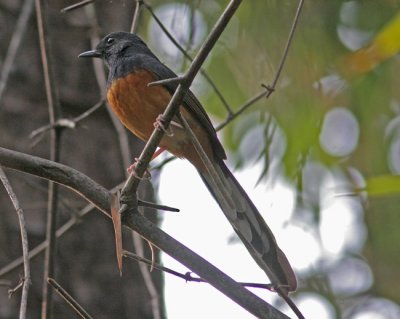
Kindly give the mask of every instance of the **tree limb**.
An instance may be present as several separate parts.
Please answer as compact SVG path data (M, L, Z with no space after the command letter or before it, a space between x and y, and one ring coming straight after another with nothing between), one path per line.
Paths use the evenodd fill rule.
M270 318L283 319L288 317L243 287L221 271L185 246L180 243L157 227L141 214L130 214L125 217L124 225L138 233L160 249L184 265L199 276L204 279L221 292L258 318ZM61 184L79 194L87 200L92 203L102 212L110 217L111 192L95 182L85 175L76 170L65 165L37 157L10 150L4 148L0 148L0 165L16 170L34 175Z

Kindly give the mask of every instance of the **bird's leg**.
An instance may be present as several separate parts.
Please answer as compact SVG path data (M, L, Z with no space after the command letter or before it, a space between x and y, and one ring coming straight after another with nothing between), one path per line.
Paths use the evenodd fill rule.
M167 136L171 137L174 135L171 127L165 127L165 123L164 119L163 114L159 114L157 117L155 122L153 123L154 127L160 130L164 131L164 132Z
M128 174L135 174L135 172L137 164L140 160L139 158L135 158L135 162L130 165L127 169ZM159 147L152 156L151 161L153 160L157 157L163 152L165 151L165 148ZM150 178L151 178L151 175L148 169L146 169L145 176L143 177Z
M136 167L140 159L136 157L134 160L134 161L127 169L128 174L133 175L131 174L136 174L135 171L136 171ZM151 176L151 175L147 168L144 174L144 177L149 179Z

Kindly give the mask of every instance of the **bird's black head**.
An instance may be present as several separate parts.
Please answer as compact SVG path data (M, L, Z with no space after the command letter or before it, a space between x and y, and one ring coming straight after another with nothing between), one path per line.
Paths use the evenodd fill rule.
M149 54L153 55L144 42L141 38L134 34L129 33L125 32L115 32L108 35L101 40L94 50L84 52L79 55L79 57L95 57L104 59L108 66L112 65L124 57L135 54Z

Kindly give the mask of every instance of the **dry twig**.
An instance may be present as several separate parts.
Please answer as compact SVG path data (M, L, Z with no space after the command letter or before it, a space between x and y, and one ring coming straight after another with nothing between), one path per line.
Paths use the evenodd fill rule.
M13 66L16 54L26 29L33 7L34 0L25 0L20 13L10 44L9 44L4 62L2 64L2 70L0 78L0 101L1 99L7 84L8 78Z
M31 282L30 268L30 264L28 255L29 251L28 239L25 222L23 210L20 205L18 199L1 166L0 167L0 178L12 202L18 216L19 223L21 236L23 257L24 271L24 277L19 285L11 291L16 291L21 284L22 288L22 292L20 310L19 318L22 319L26 318L27 303L28 299L29 286Z
M90 319L92 318L88 313L71 295L58 283L52 278L47 278L47 281L55 290L66 302L81 318L86 319Z

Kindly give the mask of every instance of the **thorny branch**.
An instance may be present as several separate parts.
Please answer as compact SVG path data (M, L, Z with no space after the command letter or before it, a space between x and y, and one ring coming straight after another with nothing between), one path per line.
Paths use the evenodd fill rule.
M207 283L207 281L199 277L193 277L191 272L181 273L169 268L143 257L128 251L123 251L123 256L128 258L133 259L148 265L156 269L170 274L183 279L188 282L192 282ZM273 291L273 287L272 284L249 283L247 282L239 282L242 286L246 287L255 288L265 289Z
M183 264L189 269L198 275L235 302L257 317L262 318L289 318L284 315L236 282L211 264L164 232L146 218L140 214L132 214L123 222L125 226L137 232L152 244ZM41 158L5 149L0 147L0 165L40 177L60 184L72 190L95 205L98 209L109 217L111 199L112 195L110 192L83 174L67 166Z
M287 49L291 40L292 39L289 39L287 48L285 50L284 56L278 69L277 74L274 81L273 80L273 85L269 86L265 86L265 90L256 96L256 100L254 100L254 98L242 106L237 113L233 114L229 114L225 122L220 125L219 128L221 128L230 122L240 114L257 100L258 100L265 96L267 97L272 93L280 75L280 73L282 69L283 64L287 54ZM84 2L90 3L91 1L83 1L79 4L84 5ZM139 4L143 1L137 1L137 7L141 6ZM299 11L303 2L302 0L300 1L299 10L298 8ZM54 127L49 127L48 129L56 127L57 125L52 126ZM295 23L297 23L297 18L299 17L296 17ZM293 27L291 32L295 31L294 30L294 27ZM229 110L228 108L228 113L230 113ZM292 32L290 38L293 34ZM135 18L134 21L136 21Z
M73 215L70 219L57 229L56 233L56 237L59 238L61 237L74 226L80 223L85 216L89 213L92 212L95 207L93 204L89 204ZM23 257L19 257L11 262L0 269L0 278L6 275L15 269L23 264ZM152 203L138 199L138 206L141 206L155 209L174 212L178 212L180 210L169 206ZM34 258L44 251L48 244L48 241L44 241L29 251L28 256L29 260ZM114 194L122 188L123 184L121 184L110 190L110 194ZM0 280L0 285L10 285L10 281L4 281L4 282Z

